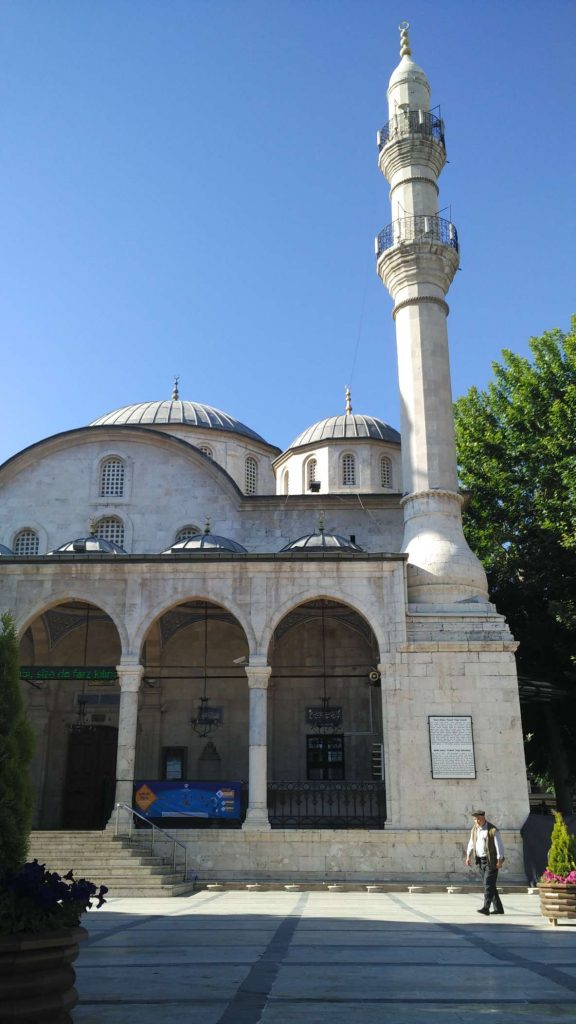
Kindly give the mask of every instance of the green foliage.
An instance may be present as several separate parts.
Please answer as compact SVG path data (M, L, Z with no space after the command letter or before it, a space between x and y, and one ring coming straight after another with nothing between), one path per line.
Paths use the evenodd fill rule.
M568 334L556 329L530 341L532 360L504 351L502 362L493 364L494 377L485 392L473 388L455 403L456 435L461 486L472 495L463 521L468 541L487 569L491 599L506 617L516 639L520 641L518 654L519 672L533 679L556 683L569 690L575 691L576 621L576 317ZM541 748L533 769L543 774L551 767L546 758L543 719L537 704L527 711L524 726L537 735L530 754ZM576 771L576 704L571 698L561 712L564 745L573 758L572 771Z
M34 746L33 733L26 717L19 677L18 641L13 621L8 613L0 617L0 869L16 869L25 861L31 822L32 796L30 769Z
M563 817L559 812L554 812L555 821L551 837L551 844L548 856L547 871L557 876L567 876L576 869L576 837L570 835Z

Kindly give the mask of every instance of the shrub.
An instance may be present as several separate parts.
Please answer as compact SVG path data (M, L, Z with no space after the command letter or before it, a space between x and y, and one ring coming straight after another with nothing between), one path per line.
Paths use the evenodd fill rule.
M564 819L559 812L554 812L555 822L552 832L551 841L546 871L543 876L543 881L576 882L576 837L570 835Z
M18 640L12 617L7 613L0 616L0 865L2 869L17 869L26 859L32 809L32 789L30 777L30 768L34 747L34 739L32 729L26 717L19 676L19 663Z
M85 879L74 880L72 870L62 877L58 873L47 871L45 866L35 860L15 870L6 871L0 878L0 935L12 935L24 932L35 933L79 926L82 913L90 909L95 899L97 909L105 902L104 895L108 890L102 885L98 891L95 884Z

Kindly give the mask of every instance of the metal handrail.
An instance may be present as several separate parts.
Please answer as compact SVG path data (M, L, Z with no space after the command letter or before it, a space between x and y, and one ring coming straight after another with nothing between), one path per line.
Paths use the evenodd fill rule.
M459 253L459 246L457 230L451 222L436 215L418 215L416 216L399 218L390 224L380 232L375 241L375 250L377 258L385 251L397 244L403 242L433 242L447 245Z
M154 854L154 844L156 832L160 833L172 843L172 861L173 871L176 872L176 846L180 846L184 852L184 873L183 880L186 881L188 872L187 855L187 849L186 845L155 824L143 815L136 811L130 806L124 803L116 803L115 806L116 813L115 836L119 836L119 812L121 808L129 812L130 816L130 821L128 837L131 842L134 824L134 816L145 822L151 829L151 840L150 853Z
M428 137L435 140L445 149L444 124L441 118L432 112L416 109L398 111L377 133L377 145L380 152L386 144L399 138L418 135L422 137Z

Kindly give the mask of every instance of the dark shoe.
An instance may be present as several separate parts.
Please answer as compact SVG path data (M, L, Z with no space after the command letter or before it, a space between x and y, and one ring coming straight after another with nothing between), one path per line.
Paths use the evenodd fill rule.
M478 909L477 912L484 915L489 915L490 913L489 909L486 907L485 907Z
M502 915L505 913L503 908L499 908L501 909L495 909L491 911L491 914Z

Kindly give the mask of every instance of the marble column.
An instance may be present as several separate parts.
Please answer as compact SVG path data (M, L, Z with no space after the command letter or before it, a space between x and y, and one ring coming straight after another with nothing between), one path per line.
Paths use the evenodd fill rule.
M243 826L243 830L267 830L271 828L268 816L267 799L267 690L272 667L265 664L254 664L254 657L251 665L245 667L249 689L249 803L246 818Z
M132 807L138 713L139 697L139 689L144 670L143 666L137 662L129 663L125 661L116 667L121 690L119 716L115 803L123 803ZM130 817L128 812L120 813L120 821L128 821ZM111 823L115 821L116 813L114 809Z

